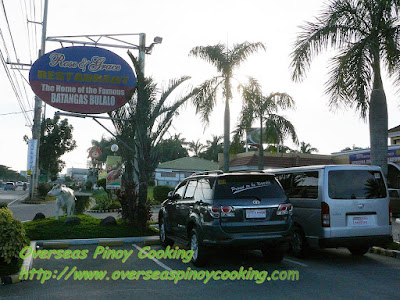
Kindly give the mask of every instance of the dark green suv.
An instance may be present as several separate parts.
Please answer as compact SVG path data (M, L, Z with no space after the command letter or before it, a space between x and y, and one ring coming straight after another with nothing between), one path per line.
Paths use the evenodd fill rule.
M292 207L281 186L273 175L258 172L246 173L224 173L219 171L196 173L181 182L162 204L159 214L160 242L164 247L171 245L175 242L188 245L194 252L192 261L195 266L204 266L207 261L207 255L212 247L235 246L250 249L260 249L267 260L278 262L282 260L292 233L291 219Z

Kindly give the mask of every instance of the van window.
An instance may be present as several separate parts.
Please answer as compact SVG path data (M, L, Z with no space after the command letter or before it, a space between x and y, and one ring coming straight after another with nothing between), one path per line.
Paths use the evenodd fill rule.
M249 197L262 199L269 198L287 198L283 190L276 180L274 176L267 175L251 175L253 176L245 175L236 175L234 176L229 176L219 177L216 184L215 193L215 199L232 199L249 198Z
M277 180L278 180L287 194L290 189L291 185L291 174L289 173L287 174L282 174L276 175Z
M380 171L356 170L333 170L328 172L328 193L330 198L335 199L361 199L384 198L387 196L386 189L382 175Z
M185 187L187 182L182 182L177 188L175 191L174 195L175 199L182 199Z
M318 173L316 170L311 172L293 173L293 176L291 188L288 192L288 196L291 198L299 198L318 199Z

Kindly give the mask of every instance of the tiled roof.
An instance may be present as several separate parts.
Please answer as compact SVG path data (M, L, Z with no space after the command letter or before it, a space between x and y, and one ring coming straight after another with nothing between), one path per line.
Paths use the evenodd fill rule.
M293 156L289 157L273 156L264 156L264 168L273 167L277 167L281 168L290 167L300 166L315 165L334 164L331 158L307 157ZM255 155L250 156L234 158L230 163L230 167L249 166L258 166L258 154L253 154Z
M161 163L159 164L157 168L160 169L186 170L206 171L219 169L218 168L218 163L196 157L186 157L178 159L172 161Z

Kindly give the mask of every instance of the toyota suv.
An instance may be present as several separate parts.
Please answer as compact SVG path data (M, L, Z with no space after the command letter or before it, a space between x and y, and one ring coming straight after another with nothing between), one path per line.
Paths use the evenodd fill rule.
M196 173L181 182L162 204L159 214L160 241L164 247L171 246L176 242L188 246L193 252L192 263L196 266L204 266L207 262L207 257L213 247L231 247L235 246L248 249L260 249L263 255L267 261L279 262L283 259L284 253L291 238L292 230L291 222L292 207L280 184L273 175L261 172L241 173L224 173L220 171Z

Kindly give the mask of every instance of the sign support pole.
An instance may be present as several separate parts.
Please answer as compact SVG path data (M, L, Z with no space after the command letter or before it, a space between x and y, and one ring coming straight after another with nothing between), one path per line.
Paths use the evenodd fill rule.
M37 95L35 97L34 120L32 130L32 138L37 140L36 161L34 169L30 179L30 188L29 192L31 200L33 198L36 192L38 184L40 172L39 163L39 153L40 145L41 125L42 105L42 101ZM39 53L39 57L45 54L45 46L46 38L47 22L48 0L44 0L44 10L42 27L41 48Z

